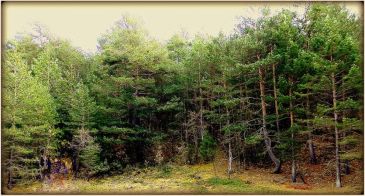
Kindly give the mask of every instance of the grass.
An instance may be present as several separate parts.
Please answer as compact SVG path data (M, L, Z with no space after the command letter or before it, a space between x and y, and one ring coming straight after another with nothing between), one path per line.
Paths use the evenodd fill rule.
M160 171L158 175L155 177L161 178L165 178L171 176L172 172L172 167L169 165L165 164L163 165L158 167L158 168Z
M285 175L278 176L262 169L254 169L246 170L240 173L235 172L229 180L224 167L214 169L213 164L200 164L202 165L187 166L165 165L157 167L151 167L139 169L131 169L131 171L125 174L112 176L98 179L85 180L81 179L67 179L63 183L55 181L50 184L36 182L29 185L20 185L16 186L11 190L2 190L8 194L69 194L359 194L362 189L361 183L354 185L349 183L339 190L335 188L329 182L322 182L318 185L312 185L308 188L299 184L294 186L288 182L283 184L272 182L279 177L286 179Z
M214 177L209 179L208 178L207 183L208 183L213 186L221 186L219 185L234 187L243 187L248 185L242 181L238 179L227 179L216 177Z
M206 180L206 182L210 187L211 185L212 192L217 192L222 191L226 193L235 192L240 193L248 192L246 191L250 188L249 185L250 183L242 181L243 180L237 179L230 179L217 177L213 177Z

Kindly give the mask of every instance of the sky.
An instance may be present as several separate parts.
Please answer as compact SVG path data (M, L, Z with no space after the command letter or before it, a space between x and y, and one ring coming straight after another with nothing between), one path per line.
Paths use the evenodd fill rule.
M50 33L59 38L65 39L70 41L72 45L81 49L86 52L92 53L96 51L97 39L109 29L119 19L124 15L127 14L140 20L150 36L162 42L167 41L172 35L183 32L187 32L189 36L193 36L197 34L216 35L220 32L228 34L232 32L238 21L237 18L241 16L256 18L260 16L260 10L265 7L269 8L274 13L278 12L284 8L292 10L300 14L304 12L305 3L295 2L185 2L110 2L106 3L88 2L81 2L77 3L69 2L6 2L2 4L3 18L3 34L5 41L14 38L19 34L32 32L34 28L34 24L39 24L47 28ZM361 2L344 2L346 9L358 16L362 16L363 8Z

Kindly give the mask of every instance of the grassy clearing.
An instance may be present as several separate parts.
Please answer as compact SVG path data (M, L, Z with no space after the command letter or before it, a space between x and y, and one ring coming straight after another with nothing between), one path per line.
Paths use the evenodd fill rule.
M270 171L254 169L232 174L232 178L228 179L224 168L214 168L212 163L192 166L176 166L168 165L139 169L132 169L122 175L117 175L99 179L84 180L80 179L68 179L63 182L55 181L50 184L37 182L29 185L18 185L12 190L3 190L9 194L29 193L64 194L160 194L222 194L226 193L237 194L332 194L359 194L363 188L361 184L345 185L342 189L337 189L329 182L323 182L317 185L313 184L308 185L300 184L292 184L287 182L289 179L282 175L271 174ZM282 178L285 182L277 183L274 179Z

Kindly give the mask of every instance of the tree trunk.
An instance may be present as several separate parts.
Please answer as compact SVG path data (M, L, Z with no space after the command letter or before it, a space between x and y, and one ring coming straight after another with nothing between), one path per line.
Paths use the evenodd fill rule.
M197 162L198 158L198 137L196 132L194 132L194 158L193 160L194 164Z
M275 110L276 124L276 128L278 133L280 131L279 124L279 119L278 102L277 92L276 83L276 65L274 64L272 64L273 81L274 95Z
M203 120L203 103L202 96L201 96L200 97L200 107L199 116L200 128L201 138L203 141L204 135ZM200 95L201 95L201 90L200 88Z
M238 145L238 150L239 148L238 153L238 159L237 163L238 161L237 165L238 167L237 166L237 171L240 172L241 170L241 159L242 161L241 157L242 149L242 144L240 139L240 135L239 134L235 134L235 139Z
M42 182L44 178L43 171L43 167L46 161L47 160L44 160L43 156L40 156L40 159L38 163L39 169L39 173L40 179Z
M292 160L291 177L292 183L295 183L296 181L297 175L296 166L295 159Z
M232 137L231 136L231 132L229 131L228 139L229 141L228 158L228 168L227 172L228 172L229 179L231 178L232 168L232 161L233 159L231 145L231 141ZM229 120L230 115L229 108L227 106L225 107L227 118L226 125L229 126L230 124L230 118ZM224 80L223 84L225 91L227 91L227 87L225 79ZM228 99L227 92L225 92L225 96L226 100Z
M76 152L73 157L73 158L72 162L73 160L72 167L73 165L74 178L77 178L78 177L79 163L79 159L78 161L79 157L79 152Z
M266 149L272 161L274 162L275 166L274 173L280 173L281 171L281 163L279 159L277 159L272 150L271 144L271 140L268 134L266 127L266 111L265 92L265 86L263 76L263 72L262 67L259 67L259 75L260 95L261 99L262 115L262 131L264 138Z
M199 65L199 99L200 97L199 104L199 116L200 130L201 138L203 141L204 136L203 121L203 98L201 84L201 76L200 63Z
M228 156L229 154L228 163L228 173L229 179L231 178L232 168L232 160L233 160L231 148L231 143L229 140L229 149Z
M252 114L250 110L246 110L245 114L245 118L247 119L251 119L252 118ZM248 88L246 82L244 85L245 98L246 97L250 96L248 94L248 89L247 91Z
M187 145L189 141L188 140L188 128L185 128L185 142Z
M246 145L247 144L243 143L243 153L242 151L243 157L243 170L246 170L246 147L245 149ZM244 141L246 141L246 137L244 133L243 138L244 136L243 140L244 138Z
M7 187L10 191L13 187L12 184L13 179L12 178L12 172L9 168L8 173L8 180Z
M186 105L186 100L189 95L188 90L187 91L186 89L188 89L188 87L184 87L187 88L185 89L185 96L186 98L184 100L184 120L185 124L184 122L185 134L185 142L187 147L189 142L188 137L188 114L186 106L187 104Z
M296 182L297 173L296 168L296 164L294 148L294 132L293 128L294 124L293 105L292 96L292 89L293 81L291 77L289 77L289 81L290 85L289 91L290 103L289 101L290 117L290 121L291 135L291 139L292 147L291 145L292 151L292 167L291 172L292 170L291 178L293 183Z
M317 159L316 156L313 142L312 138L312 134L313 133L309 132L309 137L308 142L307 140L309 150L310 162L311 164L315 164L317 163ZM306 110L307 110L306 115L307 123L306 121L307 128L311 127L309 126L309 122L308 121L309 117L308 113L310 112L309 97L309 91L307 88L306 105Z
M11 166L12 166L13 152L13 148L11 148L10 153L10 157L9 161L10 159L10 164L8 170L8 178L7 187L10 191L11 190L13 186L12 187L13 183L12 185L13 180L13 176Z
M317 162L317 160L314 148L313 142L311 138L307 141L309 150L310 158L310 163L312 164L316 164Z
M242 145L242 151L241 153L243 157L242 163L243 161L243 170L247 169L246 168L246 164L245 149L245 143L242 144L242 141L240 141L241 147ZM245 126L243 113L244 111L244 100L241 100L240 103L240 119L244 127L244 124ZM242 99L243 95L243 88L244 87L240 86L240 96ZM245 116L247 119L247 111L245 111ZM247 91L245 87L245 92L247 98ZM239 139L241 139L240 137Z
M345 163L345 174L348 175L350 174L350 171L349 160L346 160Z
M339 143L338 130L337 123L338 119L337 112L336 91L336 84L335 75L333 72L331 75L332 81L332 85L333 103L334 118L335 128L335 144L336 148L335 149L336 167L336 186L337 188L341 187L341 173L340 166L339 147Z

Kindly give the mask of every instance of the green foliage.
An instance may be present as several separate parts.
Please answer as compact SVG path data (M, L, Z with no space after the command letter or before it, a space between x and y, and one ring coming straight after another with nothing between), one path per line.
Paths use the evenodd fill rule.
M246 138L245 139L245 144L250 145L254 145L259 143L263 141L263 139L261 135L262 134L255 134L251 135Z
M339 143L341 145L355 145L359 143L360 141L359 139L352 135L348 136L342 139Z
M101 150L99 144L95 143L94 138L90 137L87 133L83 133L82 134L83 130L79 130L79 135L75 137L79 137L79 144L81 148L80 151L80 161L83 167L84 167L82 171L84 175L89 177L92 176L108 171L109 169L108 165L101 161L100 158L100 154ZM80 138L80 137L84 137L85 138ZM87 140L82 140L85 139Z
M213 159L214 159L215 154L217 146L215 139L209 134L205 134L203 139L201 143L199 148L199 152L201 157L204 161L209 161Z
M356 101L351 98L347 99L348 100L338 102L338 110L344 111L349 110L356 110L360 108L361 105L362 104Z
M237 132L242 132L246 131L246 127L244 125L240 124L230 124L228 125L223 127L222 130L225 134L229 134Z
M92 125L93 119L93 115L96 110L96 104L92 99L89 94L89 91L87 87L81 83L78 83L75 88L76 88L74 92L70 96L70 106L69 111L70 119L73 125L77 125L79 127L89 127Z
M156 110L161 111L169 112L172 111L178 111L178 112L182 110L183 108L183 104L180 99L181 98L176 97L172 97L171 100L168 101L164 104L166 105L158 106L160 107Z
M344 154L341 154L341 160L362 160L363 158L363 153L359 151L354 151L356 152L348 152Z
M355 118L344 118L343 117L341 125L340 123L339 125L339 129L340 128L344 130L361 130L362 132L363 128L363 121L360 120Z
M50 95L48 86L44 85L40 79L32 75L26 61L23 60L22 54L15 50L7 50L5 53L5 58L3 70L5 78L3 81L3 101L2 108L4 115L2 120L3 136L4 141L3 146L4 165L9 174L8 178L12 179L9 185L10 187L15 181L15 179L26 180L34 180L39 176L40 172L38 167L39 157L45 155L50 156L55 153L55 147L57 143L55 139L56 130L53 126L55 122L56 114L55 106L53 97Z

